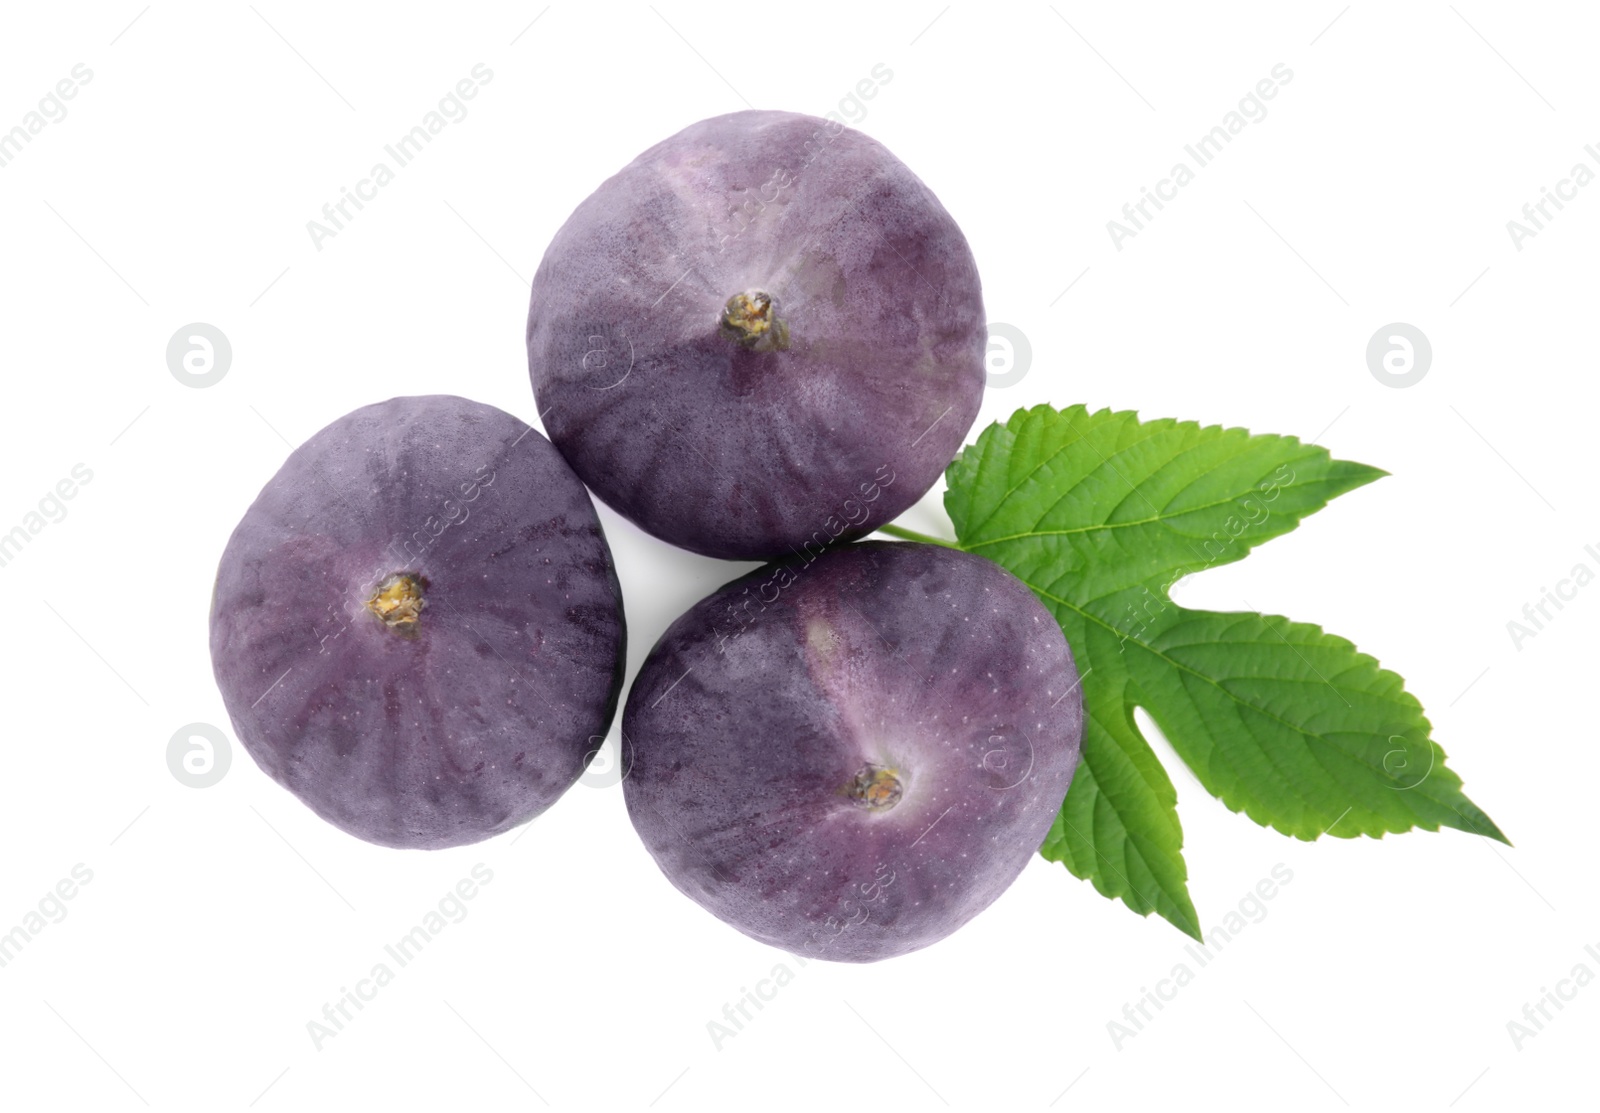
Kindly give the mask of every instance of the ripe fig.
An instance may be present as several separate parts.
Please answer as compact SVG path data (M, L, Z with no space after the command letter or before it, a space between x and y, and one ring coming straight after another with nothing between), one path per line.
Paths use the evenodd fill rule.
M210 642L215 675L238 738L262 769L328 821L356 836L384 846L429 849L479 842L541 813L578 779L616 711L624 660L625 632L620 589L604 534L587 492L553 446L527 424L494 407L451 396L399 397L357 410L331 423L295 450L240 520L221 558L211 609Z
M787 112L745 111L696 123L644 152L582 202L552 240L532 281L527 337L530 374L544 427L586 485L617 511L662 540L706 555L735 559L775 559L860 537L897 516L930 488L959 448L978 412L985 381L986 327L977 268L962 232L931 191L881 144L840 124Z
M745 934L802 956L854 962L875 961L925 947L961 927L1004 892L1039 848L1065 797L1079 758L1084 719L1074 660L1060 628L1027 587L1003 568L977 555L926 544L866 542L759 569L711 594L673 623L651 651L626 700L623 731L632 766L623 784L631 818L650 853L675 887Z

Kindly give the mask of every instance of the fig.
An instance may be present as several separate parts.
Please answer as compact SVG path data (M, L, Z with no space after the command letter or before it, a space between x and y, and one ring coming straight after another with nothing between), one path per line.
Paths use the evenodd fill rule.
M477 842L540 814L577 780L617 711L626 638L621 593L608 546L588 493L553 446L530 426L498 408L451 396L400 397L355 410L322 429L292 453L241 518L220 560L210 615L210 645L215 676L238 739L262 769L330 823L365 840L390 847L432 849Z
M544 428L584 482L607 504L654 536L704 555L732 559L775 560L863 536L902 512L934 485L977 416L985 381L986 326L977 267L962 232L928 187L877 141L834 122L787 112L745 111L701 121L645 151L583 201L554 236L532 280L526 340L532 383Z
M864 963L916 951L950 934L1000 897L1039 848L1065 797L1079 758L1084 718L1075 662L1060 628L1027 587L1001 567L977 555L923 543L865 542L765 566L717 590L674 622L651 650L627 698L623 722L624 749L632 764L623 785L630 817L650 854L675 887L746 935L804 957Z

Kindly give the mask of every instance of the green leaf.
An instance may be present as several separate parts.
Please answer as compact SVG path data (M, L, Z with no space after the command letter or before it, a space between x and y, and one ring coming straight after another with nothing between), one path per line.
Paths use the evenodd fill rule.
M1206 790L1263 825L1308 841L1328 832L1342 838L1449 826L1505 841L1497 826L1462 794L1419 704L1395 674L1320 627L1254 613L1217 613L1179 608L1168 593L1179 577L1242 558L1256 545L1287 532L1334 497L1387 474L1289 438L1167 420L1141 421L1132 413L1039 406L990 427L948 469L946 503L961 548L993 558L1028 584L1057 617L1078 661L1087 715L1083 762L1041 853L1142 914L1154 911L1196 937L1199 921L1188 896L1175 796L1170 780L1134 723L1133 708L1144 707Z
M1084 751L1069 794L1040 851L1048 859L1062 862L1074 875L1091 880L1102 896L1120 898L1141 915L1155 911L1198 940L1202 937L1198 916L1186 889L1186 869L1181 854L1182 836L1175 809L1176 795L1167 775L1124 711L1113 707L1105 719L1086 706Z

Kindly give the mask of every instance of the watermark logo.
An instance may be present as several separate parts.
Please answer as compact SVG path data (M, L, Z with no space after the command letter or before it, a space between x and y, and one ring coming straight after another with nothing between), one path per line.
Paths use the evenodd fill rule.
M1507 1031L1517 1052L1522 1051L1527 1041L1537 1037L1580 992L1596 979L1593 969L1583 961L1572 966L1568 976L1557 981L1554 990L1540 986L1540 996L1533 1002L1523 1004L1522 1020L1513 1019L1507 1022ZM1585 946L1586 955L1600 963L1600 950L1594 943Z
M367 175L357 181L354 190L342 185L340 198L323 206L320 221L314 219L307 222L306 228L312 244L318 252L323 251L325 241L335 237L355 218L351 206L358 212L364 209L364 202L375 201L381 189L396 180L399 171L412 163L433 140L449 126L461 122L468 114L467 101L474 99L484 86L492 82L494 73L481 61L437 102L436 108L425 113L420 122L408 132L383 148L387 161L377 161Z
M1194 962L1178 961L1163 978L1157 980L1153 988L1141 986L1136 1000L1124 1004L1119 1020L1115 1018L1106 1021L1106 1029L1115 1049L1121 1051L1127 1042L1140 1034L1179 993L1195 979L1198 970L1208 965L1250 925L1261 923L1268 916L1268 905L1293 879L1294 873L1285 863L1277 863L1254 887L1240 898L1234 910L1228 912L1222 922L1204 934L1204 944L1187 943L1184 949L1185 956Z
M1541 185L1541 197L1538 201L1525 203L1521 211L1523 221L1511 220L1507 222L1507 230L1516 251L1523 251L1526 241L1538 235L1554 217L1551 206L1558 212L1564 210L1564 201L1574 201L1578 196L1578 190L1596 179L1596 171L1587 164L1580 162L1573 165L1568 176L1557 181L1554 191ZM1585 146L1585 152L1596 164L1600 164L1600 152L1593 143Z
M1430 369L1432 357L1431 343L1421 329L1408 323L1396 322L1380 327L1368 341L1366 352L1367 365L1374 378L1385 386L1398 389L1413 386L1424 378Z
M874 99L882 87L891 82L894 76L893 72L883 61L872 65L869 76L861 78L849 92L839 100L836 107L823 114L825 118L842 125L856 125L866 118L868 109L864 101Z
M724 1004L721 1021L713 1019L707 1022L706 1028L715 1049L720 1052L727 1041L737 1037L754 1018L753 1010L758 1013L777 996L778 992L793 981L795 973L786 963L778 962L771 970L768 977L758 980L753 991L745 986L740 986L740 996L733 1002ZM795 962L801 967L806 966L806 960L796 957Z
M593 788L608 788L620 784L631 771L633 763L633 747L631 741L619 728L615 737L592 735L589 739L589 748L583 756L584 770L578 779L580 785Z
M1564 608L1565 603L1574 601L1579 590L1585 587L1595 579L1595 573L1588 563L1581 561L1574 565L1568 576L1557 581L1554 590L1541 586L1538 600L1522 607L1522 617L1525 621L1509 620L1506 625L1514 647L1521 653L1524 642L1537 636ZM1593 544L1585 546L1585 553L1600 566L1600 550Z
M307 1022L306 1029L315 1049L320 1052L328 1042L344 1032L348 1024L392 982L398 971L411 963L452 924L459 924L469 915L469 905L494 878L493 871L481 861L470 868L470 877L463 877L408 931L393 943L385 944L383 950L388 961L381 959L374 963L365 977L356 979L354 989L341 985L338 998L324 1004L319 1018Z
M1165 207L1164 202L1176 201L1180 189L1196 180L1199 170L1211 164L1233 140L1251 124L1260 123L1269 113L1265 102L1275 98L1281 88L1293 81L1294 73L1283 62L1273 65L1270 76L1262 78L1209 132L1183 148L1188 161L1181 159L1174 163L1168 176L1157 181L1154 191L1142 185L1139 200L1123 204L1122 213L1123 221L1111 220L1107 222L1107 229L1114 247L1120 252L1126 240L1132 239L1154 219L1150 206L1160 213Z
M216 385L229 371L232 357L231 344L225 334L214 325L198 322L186 325L176 331L169 340L166 351L166 359L169 370L177 381L188 387L199 389Z
M207 723L195 722L182 727L172 735L167 746L166 757L169 770L178 782L187 787L200 789L212 787L225 777L231 766L231 746L227 737L220 729Z
M0 134L0 168L6 167L19 156L23 148L27 145L50 124L63 122L68 113L65 101L75 98L80 88L93 80L94 74L83 62L73 66L69 77L62 78L38 103L37 108L26 113L19 124Z
M986 356L987 386L992 389L1001 389L1016 385L1025 377L1031 365L1032 355L1031 345L1026 335L1021 329L1007 323L991 322L988 326L988 340Z
M753 590L746 586L739 598L724 604L724 617L734 627L730 633L713 624L718 653L726 653L730 642L744 633L761 613L778 600L782 592L798 580L799 576L850 527L858 526L868 519L868 505L878 499L897 477L895 470L886 463L877 468L872 478L857 484L857 496L845 500L837 513L830 514L823 523L794 553L795 559L784 561Z
M20 523L8 531L0 532L0 568L9 565L31 541L49 525L61 522L68 514L65 502L76 497L81 487L92 481L95 473L82 462L72 466L68 475L61 479L38 500L35 509L28 511L22 518Z
M0 967L4 967L15 960L25 946L53 923L58 924L66 918L68 911L66 904L77 896L81 887L90 883L95 875L90 868L80 862L71 867L70 876L63 878L40 898L35 907L24 914L16 925L8 930L0 930Z

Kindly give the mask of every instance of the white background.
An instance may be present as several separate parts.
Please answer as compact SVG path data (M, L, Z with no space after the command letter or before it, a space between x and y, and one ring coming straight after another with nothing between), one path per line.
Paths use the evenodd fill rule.
M1600 975L1600 901L1593 884L1595 585L1518 648L1505 625L1600 545L1592 494L1597 183L1517 249L1505 225L1600 143L1593 13L1574 5L1080 5L552 5L184 5L8 6L0 22L0 131L17 124L79 62L94 78L0 173L0 349L6 393L0 532L11 529L79 462L94 477L0 574L7 623L5 764L0 786L0 931L10 930L80 862L94 877L0 974L0 1105L25 1109L758 1108L1336 1108L1477 1109L1590 1102L1600 988L1587 986L1518 1050L1506 1024L1581 962ZM1178 790L1193 898L1213 926L1281 862L1294 879L1139 1035L1116 1046L1106 1024L1187 956L1174 927L1135 916L1041 859L979 919L931 949L868 967L810 963L734 1038L716 1048L706 1024L787 956L744 938L672 890L634 836L617 787L578 787L517 835L430 855L371 847L320 821L233 747L233 767L214 788L186 788L167 770L168 739L194 721L230 728L208 661L206 616L217 557L239 516L291 448L351 408L400 394L459 393L535 420L522 343L528 280L553 232L586 194L645 147L698 119L751 105L826 114L881 62L893 75L852 118L923 177L962 226L980 264L990 320L1023 329L1034 355L1020 384L987 392L979 427L1024 405L1081 403L1296 435L1390 472L1246 559L1189 583L1182 602L1320 621L1406 676L1469 793L1513 839L1514 850L1455 832L1299 843L1257 826L1206 795L1157 739ZM627 596L631 675L661 630L692 601L745 568L672 552L602 509ZM455 122L319 252L305 227L481 61L494 77ZM306 1027L480 861L494 878L436 941L319 1051ZM1120 251L1105 227L1281 62L1294 76L1255 122ZM1424 330L1435 353L1426 379L1404 390L1377 382L1363 355L1373 332L1396 320ZM166 367L167 340L189 322L212 323L232 341L232 367L215 387L185 386ZM904 521L947 532L936 491Z

